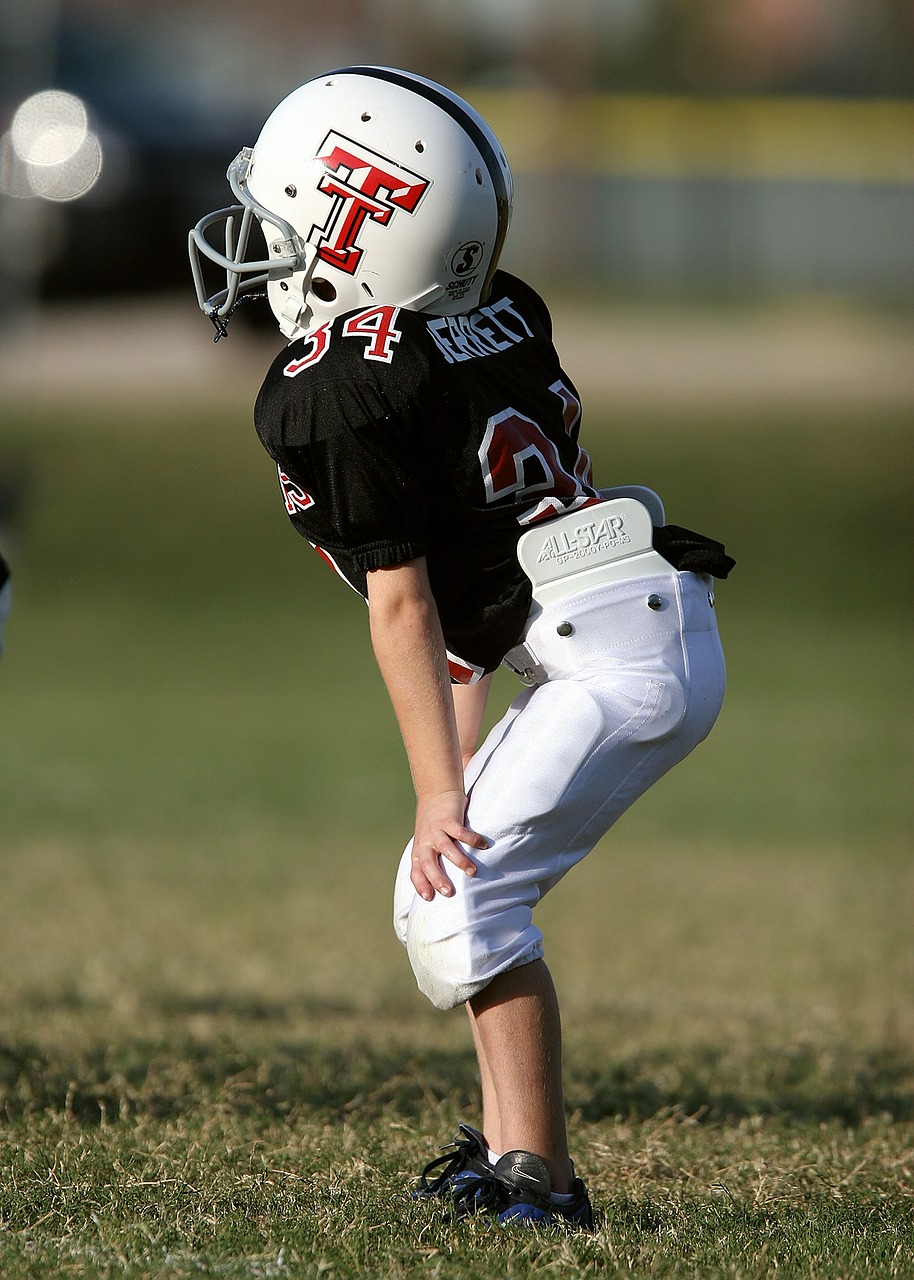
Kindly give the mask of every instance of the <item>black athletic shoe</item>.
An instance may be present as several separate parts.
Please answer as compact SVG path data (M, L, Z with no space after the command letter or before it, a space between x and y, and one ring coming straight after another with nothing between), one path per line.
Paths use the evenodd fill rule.
M419 1199L456 1196L468 1181L475 1183L492 1176L493 1168L487 1157L487 1147L483 1135L468 1125L461 1124L444 1154L428 1163L420 1175L419 1188L412 1194Z
M455 1215L459 1221L480 1212L491 1214L501 1225L518 1224L526 1226L558 1226L565 1229L590 1231L594 1229L594 1215L585 1185L580 1178L574 1177L571 1188L572 1199L565 1203L557 1203L550 1198L551 1184L547 1168L539 1156L525 1151L512 1151L502 1156L488 1174L465 1176L453 1192Z

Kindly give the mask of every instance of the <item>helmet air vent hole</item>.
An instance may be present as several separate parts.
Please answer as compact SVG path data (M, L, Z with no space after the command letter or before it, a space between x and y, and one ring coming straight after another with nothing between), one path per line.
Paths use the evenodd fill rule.
M426 148L426 144L424 140L420 139L415 142L415 150L420 154L424 152Z
M477 168L475 172L475 179L478 185L483 185L484 179L481 170Z
M324 278L319 277L312 280L311 286L311 290L320 301L327 303L331 303L335 301L337 297L337 291L334 285L328 280Z
M369 285L365 282L361 282L361 288L369 297L373 298L374 296L373 292Z
M361 118L362 122L368 122L372 119L371 113L366 111L362 113Z
M290 198L294 198L297 194L297 187L293 184L288 184L284 189L286 196Z

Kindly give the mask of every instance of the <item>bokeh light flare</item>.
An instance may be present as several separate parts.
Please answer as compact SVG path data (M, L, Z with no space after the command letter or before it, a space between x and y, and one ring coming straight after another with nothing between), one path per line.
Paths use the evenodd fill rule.
M97 182L102 170L102 150L99 138L89 127L88 111L80 98L52 88L33 95L20 104L14 115L8 135L4 138L5 162L0 167L0 190L12 196L36 196L47 200L64 201L76 199L88 192Z

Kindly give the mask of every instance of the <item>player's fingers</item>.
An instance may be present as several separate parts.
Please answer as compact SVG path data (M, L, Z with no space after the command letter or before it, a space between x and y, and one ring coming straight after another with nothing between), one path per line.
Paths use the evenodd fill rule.
M480 850L490 848L490 842L486 837L466 827L461 826L451 833L460 843Z
M427 901L431 901L437 893L449 898L453 893L453 885L441 866L436 852L425 858L414 856L411 869L411 880L418 894Z
M470 858L462 847L452 839L442 838L438 846L440 854L456 867L469 875L476 874L477 867L475 862Z
M410 878L414 888L417 894L426 901L430 901L434 899L435 895L435 890L419 865L414 863L411 869Z
M445 843L438 846L443 853L446 847L455 848L459 844L482 850L490 847L490 842L486 837L459 823L455 823L441 828L440 834Z
M453 893L453 885L442 864L443 858L470 877L476 873L476 864L444 829L439 829L426 843L414 844L412 867L412 880L420 895L429 900L428 887L434 892L449 898Z

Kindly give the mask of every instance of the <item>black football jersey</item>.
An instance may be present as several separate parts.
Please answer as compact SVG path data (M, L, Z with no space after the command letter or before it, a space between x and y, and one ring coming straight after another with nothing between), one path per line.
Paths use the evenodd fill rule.
M255 422L260 439L275 462L285 506L293 525L358 592L367 596L366 573L425 555L447 647L452 679L469 683L495 668L519 638L531 603L531 587L516 558L518 536L532 523L595 501L590 459L578 444L581 411L578 396L553 347L549 311L529 285L498 271L487 303L462 317L435 317L390 306L370 306L321 324L285 348L271 366L255 404Z

